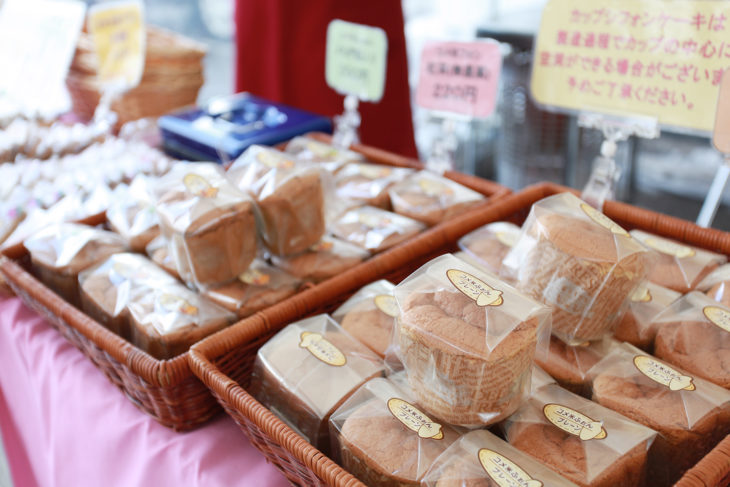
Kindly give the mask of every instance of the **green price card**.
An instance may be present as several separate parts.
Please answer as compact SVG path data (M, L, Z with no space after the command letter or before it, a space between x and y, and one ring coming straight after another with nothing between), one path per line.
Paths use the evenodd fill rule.
M374 102L379 101L383 96L385 80L387 52L387 38L385 32L379 28L357 24L335 19L329 24L327 32L326 61L326 81L329 86L341 94L357 96L360 100Z

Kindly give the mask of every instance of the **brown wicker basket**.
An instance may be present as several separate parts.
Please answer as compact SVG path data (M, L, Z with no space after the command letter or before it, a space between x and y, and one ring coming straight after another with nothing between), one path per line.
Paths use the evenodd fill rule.
M145 50L145 67L139 85L126 93L112 104L112 108L119 116L117 127L128 121L163 115L175 109L195 103L199 90L204 82L202 61L206 50L201 44L179 35L157 27L148 26ZM73 112L83 120L91 120L100 98L100 86L96 76L97 70L97 61L90 35L84 32L80 36L75 54L66 79L66 84L71 97Z
M213 392L215 396L248 436L252 443L296 485L354 486L362 484L299 436L246 392L255 355L260 345L286 324L309 315L331 311L362 286L383 277L397 283L430 258L456 249L457 240L466 233L486 223L502 220L522 224L532 204L545 197L568 189L554 184L543 183L506 197L479 212L466 214L453 220L448 227L433 228L408 244L373 258L367 267L351 270L327 282L253 316L196 344L189 353L192 369ZM618 202L608 201L604 209L606 214L627 229L638 228L724 254L730 254L730 233L701 228L689 222ZM726 438L678 483L681 487L728 485L730 470L730 439Z
M3 251L4 258L0 259L0 273L18 296L22 297L27 304L41 313L98 366L138 407L151 415L162 424L177 430L193 429L207 420L219 410L218 404L204 385L195 377L190 368L186 353L169 360L158 360L118 336L63 300L34 277L27 271L28 255L22 244ZM478 213L493 202L510 193L508 189L495 183L472 176L454 173L450 177L490 198L469 212ZM403 166L421 166L417 161L364 146L355 147L371 159L381 164ZM380 274L380 269L369 260L356 267L365 277ZM335 297L340 291L337 287L326 286L322 292L318 290L324 283L313 287L316 293L328 293ZM103 214L83 222L95 225L105 222ZM430 248L421 244L416 247L418 251L429 252ZM446 222L436 227L450 227L452 222Z

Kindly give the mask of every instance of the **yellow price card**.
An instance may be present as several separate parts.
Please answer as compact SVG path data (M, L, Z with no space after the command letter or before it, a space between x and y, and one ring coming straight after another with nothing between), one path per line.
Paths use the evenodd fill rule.
M658 118L659 124L708 133L713 129L719 87L724 69L730 66L730 2L715 0L613 0L609 1L551 0L545 7L535 48L531 86L532 95L539 104L573 110L585 110L617 114L634 114Z

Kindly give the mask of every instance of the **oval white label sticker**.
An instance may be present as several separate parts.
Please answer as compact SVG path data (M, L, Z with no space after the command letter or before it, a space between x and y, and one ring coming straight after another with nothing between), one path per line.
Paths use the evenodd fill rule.
M633 360L635 366L643 375L656 382L667 387L673 391L677 391L681 390L692 391L696 388L691 377L683 375L669 366L659 361L648 356L640 355L636 355Z
M477 305L481 307L490 306L500 306L503 302L502 291L495 289L476 277L464 271L454 269L450 269L446 273L448 279L458 290L471 299L475 301Z
M258 270L254 269L249 269L239 275L239 280L246 284L260 286L264 286L269 284L271 278L269 274L263 273Z
M282 152L282 156L272 150L263 150L256 155L257 160L266 166L275 169L288 169L294 167L294 162L290 159L284 156Z
M218 192L218 188L213 187L206 179L199 175L194 173L187 173L183 179L183 184L189 192L195 196L207 198L215 198Z
M641 285L631 296L631 302L649 302L652 300L652 296L649 290L645 285Z
M390 398L387 403L388 408L394 417L410 430L417 433L420 438L440 440L444 437L440 424L434 422L426 415L413 405L399 398Z
M596 421L580 412L566 406L558 404L546 404L543 408L543 414L550 422L562 430L570 434L577 436L583 441L606 438L607 432L600 421Z
M663 239L652 237L647 237L642 240L643 243L653 249L665 254L680 258L685 258L694 256L696 254L695 250L687 246L683 245Z
M437 180L427 179L420 179L419 184L420 188L429 196L450 196L454 194L453 189L443 182Z
M338 348L323 337L320 333L312 332L301 332L299 347L307 349L315 358L331 366L344 366L347 362L346 357Z
M506 246L511 248L515 246L519 237L520 233L519 231L497 231L495 235L499 242Z
M717 306L707 306L703 308L703 313L711 322L725 331L730 332L730 311Z
M526 471L506 457L492 450L485 448L478 450L478 458L484 470L491 479L501 487L543 487L543 482L532 478Z
M393 295L379 295L374 298L374 302L377 308L381 311L387 315L396 318L399 314L399 308L395 299Z
M580 206L586 215L598 224L609 230L615 234L630 237L628 232L605 215L592 207L586 203L582 203Z

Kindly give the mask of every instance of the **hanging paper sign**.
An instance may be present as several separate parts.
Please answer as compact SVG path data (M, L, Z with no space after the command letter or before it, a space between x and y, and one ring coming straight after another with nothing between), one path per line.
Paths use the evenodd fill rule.
M499 44L493 41L485 42L435 42L427 44L422 53L416 99L417 105L427 109L455 113L473 117L485 118L493 114L496 104L497 92L502 60Z
M726 69L721 80L717 104L713 136L713 144L718 151L726 154L730 154L730 69Z
M531 90L534 99L540 104L564 109L600 111L613 114L626 113L656 117L660 124L709 133L713 127L716 101L723 71L730 65L730 3L712 0L606 0L587 2L580 0L550 0L544 10L534 54Z
M141 79L144 67L145 57L145 31L142 4L138 1L120 1L93 5L89 10L88 21L88 29L94 43L98 64L97 78L104 84L120 86L124 88L131 88L137 86Z
M338 93L355 96L364 101L377 102L382 98L384 92L387 56L387 37L383 29L344 21L336 19L329 23L327 31L326 60L325 74L327 84Z

